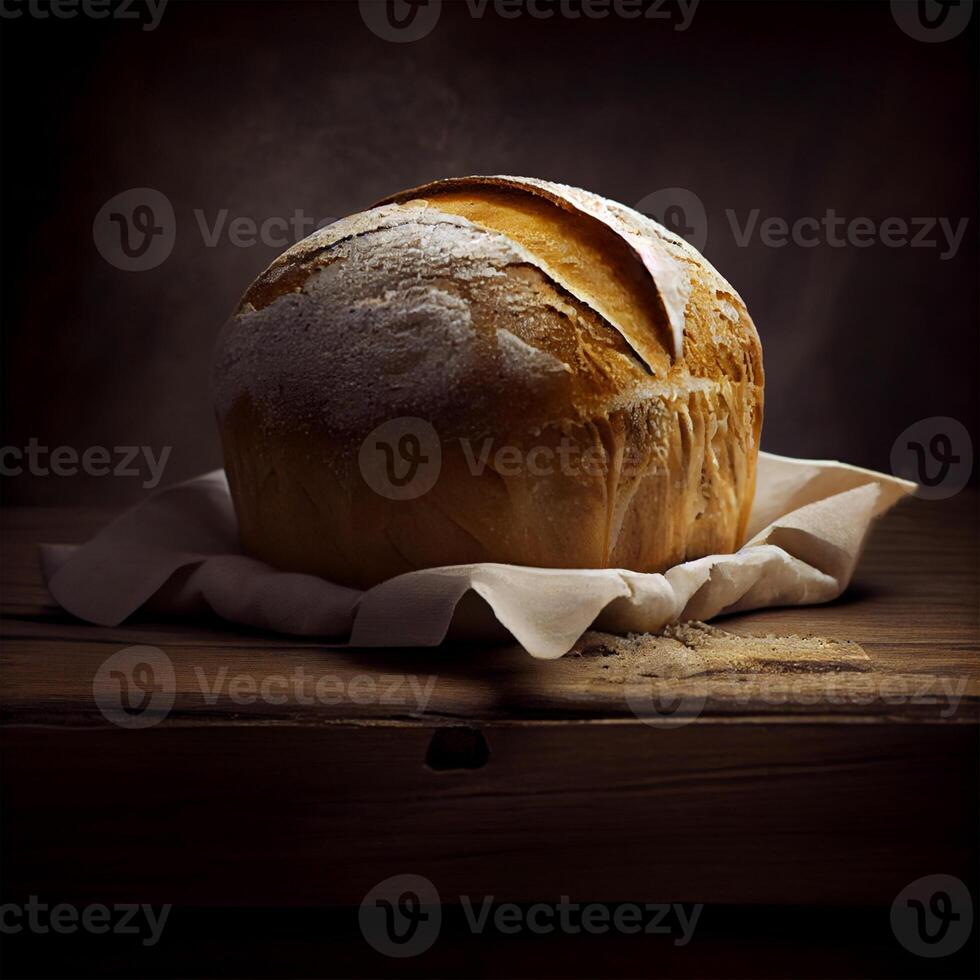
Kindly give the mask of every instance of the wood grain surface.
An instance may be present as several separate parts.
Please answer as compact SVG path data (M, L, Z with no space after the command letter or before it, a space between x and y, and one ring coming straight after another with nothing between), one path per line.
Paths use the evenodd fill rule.
M57 609L43 590L35 560L38 541L81 542L110 516L86 510L14 510L4 518L2 720L4 895L55 894L68 901L173 901L190 905L354 905L379 880L406 871L427 875L445 896L488 893L522 902L565 894L591 900L633 899L735 903L887 905L904 884L922 875L948 872L976 885L978 647L977 496L965 493L947 502L909 501L875 526L852 589L834 604L731 616L716 625L733 635L779 637L772 654L730 658L729 667L681 677L593 646L555 662L535 661L516 647L449 646L433 650L353 650L233 628L216 620L187 623L143 618L111 630L82 624ZM155 646L174 668L173 705L158 724L138 730L121 729L98 707L96 678L105 658L131 645ZM825 662L794 654L794 635L838 640Z

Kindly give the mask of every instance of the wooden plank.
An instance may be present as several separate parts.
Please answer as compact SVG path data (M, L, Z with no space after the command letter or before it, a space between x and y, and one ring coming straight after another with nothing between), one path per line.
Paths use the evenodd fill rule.
M158 682L170 690L165 725L278 724L313 726L363 719L484 721L488 719L645 717L675 699L682 699L677 709L684 718L739 717L821 717L867 721L907 718L944 724L975 722L980 706L980 679L956 673L831 670L812 671L806 662L788 664L785 671L770 674L768 667L685 677L644 677L635 664L617 668L617 657L571 655L558 661L535 661L518 648L411 650L327 650L308 647L243 649L191 644L159 646L150 657ZM107 679L102 665L121 648L118 644L8 639L3 646L2 725L60 725L101 728L111 725L95 697L96 677L109 709L121 702L118 682Z
M197 728L163 726L143 731L7 730L2 747L5 898L54 893L63 901L156 902L202 905L356 905L377 882L404 871L427 876L447 902L465 893L521 902L569 894L573 900L887 904L908 881L941 870L972 882L976 866L976 726L926 726L907 724L796 724L789 739L784 726L698 724L664 732L636 722L494 723L481 728L489 751L481 768L436 771L425 763L439 729L427 724L395 727L388 723L317 728L238 726L209 739Z

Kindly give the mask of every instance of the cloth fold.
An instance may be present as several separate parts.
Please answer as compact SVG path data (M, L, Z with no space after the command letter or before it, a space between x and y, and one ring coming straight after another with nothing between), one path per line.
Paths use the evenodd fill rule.
M449 635L499 639L502 627L534 657L552 659L563 656L590 626L615 633L656 631L670 623L765 607L822 603L839 596L850 582L872 520L915 489L915 483L833 461L803 461L761 452L748 540L737 553L697 558L656 574L617 569L545 569L486 563L420 570L401 575L362 593L310 575L282 572L242 554L228 484L221 470L160 491L121 515L84 546L40 545L42 572L51 595L67 612L97 625L116 626L140 609L176 616L213 612L227 621L292 635L321 637L355 647L439 645Z

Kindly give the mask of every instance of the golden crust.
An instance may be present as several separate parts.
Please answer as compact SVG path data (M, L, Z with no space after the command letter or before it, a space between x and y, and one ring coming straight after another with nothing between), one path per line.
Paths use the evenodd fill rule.
M734 550L741 543L752 500L762 412L762 362L758 336L738 293L694 250L645 216L579 190L520 178L467 178L427 185L323 230L283 254L250 288L219 343L214 375L226 465L246 549L280 567L364 587L413 568L483 561L558 567L621 567L651 572L700 555ZM376 426L397 417L419 417L435 427L441 446L441 470L434 486L417 499L392 500L370 488L359 468L359 446ZM522 465L500 466L496 453L507 446ZM473 465L489 439L491 448L483 466ZM683 335L674 330L682 300ZM528 461L552 459L550 470Z

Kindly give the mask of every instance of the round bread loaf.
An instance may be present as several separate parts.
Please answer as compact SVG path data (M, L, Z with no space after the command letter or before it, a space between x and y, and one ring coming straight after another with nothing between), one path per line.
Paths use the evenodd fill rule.
M364 588L411 569L483 562L566 568L620 567L643 572L660 571L686 559L735 550L742 542L753 494L763 406L763 368L758 334L737 292L686 242L640 213L579 189L528 178L476 177L441 181L396 195L373 209L336 222L286 250L251 286L218 341L212 377L226 469L245 551L279 568Z

